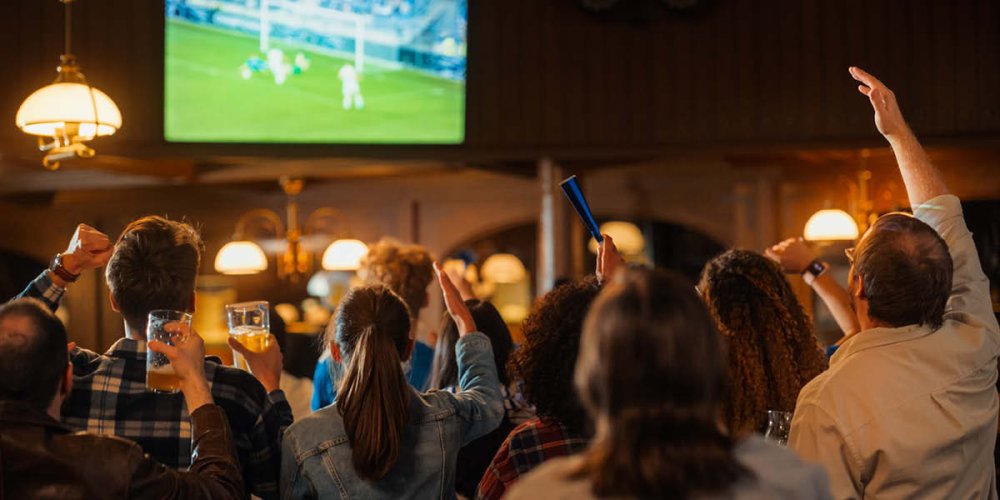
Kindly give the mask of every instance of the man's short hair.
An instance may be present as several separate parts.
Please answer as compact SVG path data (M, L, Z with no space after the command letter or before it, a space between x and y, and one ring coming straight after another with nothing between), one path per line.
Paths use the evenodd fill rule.
M188 310L192 303L201 256L204 250L204 245L199 234L191 225L184 222L172 221L160 216L148 216L133 221L123 231L115 245L115 249L106 269L106 280L114 299L127 323L134 329L145 329L149 311L158 309Z
M916 324L927 325L935 329L941 326L946 304L951 292L953 272L953 263L947 244L933 228L916 218L904 213L892 213L880 217L873 225L857 249L852 272L852 280L860 276L863 284L863 297L868 300L868 314L872 319L894 327Z
M45 411L53 399L68 363L66 332L63 323L36 298L20 298L0 306L0 400L12 400L26 403L38 410Z

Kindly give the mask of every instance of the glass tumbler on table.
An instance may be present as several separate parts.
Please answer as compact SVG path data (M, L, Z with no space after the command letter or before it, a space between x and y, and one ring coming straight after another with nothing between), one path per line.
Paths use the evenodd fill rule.
M764 436L765 440L783 446L787 445L792 417L792 412L768 410L768 425Z
M146 334L147 342L155 340L174 346L175 342L182 341L190 330L192 319L190 314L182 311L166 310L152 310L148 316ZM180 379L176 374L166 355L147 350L146 361L146 391L161 393L178 393L180 388ZM166 327L173 323L179 324L185 327L184 332L168 331Z
M258 353L267 350L270 336L269 305L267 301L253 301L226 305L226 310L230 336L244 346L247 350ZM234 364L239 367L246 368L245 361L239 354L234 352Z

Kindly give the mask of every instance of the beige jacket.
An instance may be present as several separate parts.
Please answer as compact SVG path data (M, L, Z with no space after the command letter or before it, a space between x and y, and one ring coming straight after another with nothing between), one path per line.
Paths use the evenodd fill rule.
M1000 330L992 310L988 280L983 273L971 235L964 221L958 197L949 195L933 198L915 210L915 216L932 226L948 244L955 265L952 292L948 302L943 326L935 331L916 325L865 330L847 341L830 360L830 369L803 387L797 402L788 445L804 458L822 464L828 473L834 498L901 498L964 499L997 498L993 454L998 419L997 360L1000 349Z

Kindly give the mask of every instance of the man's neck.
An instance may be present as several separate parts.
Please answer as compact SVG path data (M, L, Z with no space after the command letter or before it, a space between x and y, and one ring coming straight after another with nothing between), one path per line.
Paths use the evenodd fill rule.
M145 340L145 333L144 329L135 329L129 325L127 321L124 322L125 337L130 339L137 340Z

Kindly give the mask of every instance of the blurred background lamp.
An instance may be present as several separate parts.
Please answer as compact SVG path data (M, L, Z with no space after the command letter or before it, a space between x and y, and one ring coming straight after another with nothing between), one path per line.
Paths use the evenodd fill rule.
M856 240L859 235L859 229L855 220L847 212L837 209L824 209L818 211L811 216L807 222L803 233L805 240L814 241Z
M215 270L220 273L230 275L240 275L255 274L266 270L268 266L267 258L262 249L255 242L245 241L233 241L225 244L215 257Z
M637 225L630 222L620 221L610 221L600 225L600 232L611 236L616 246L623 255L637 255L642 253L645 247L645 240L642 232ZM588 247L591 253L597 254L598 250L598 243L591 237Z
M368 253L368 246L362 241L355 239L340 239L335 241L327 247L322 256L322 268L326 270L337 271L354 271L359 269L361 261Z
M484 280L500 284L511 284L518 283L525 279L527 272L521 260L513 254L507 253L498 253L487 258L483 264L481 270L481 275Z
M53 170L59 168L59 161L77 156L87 158L95 156L94 150L82 144L99 136L113 135L122 125L122 116L118 107L108 95L88 84L71 52L71 0L60 0L64 5L64 48L55 82L34 92L23 101L16 114L15 122L18 128L27 134L39 136L39 150L45 152L42 165Z

